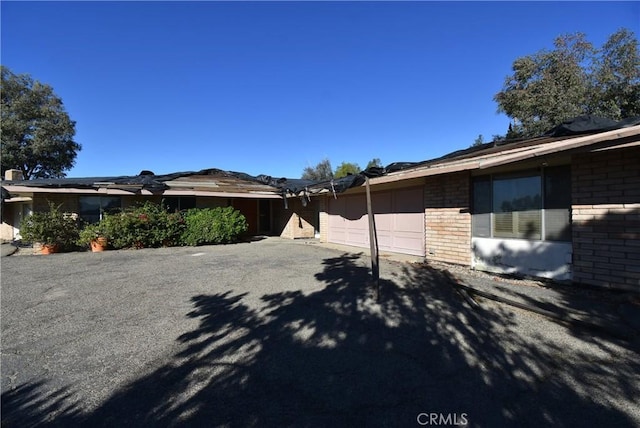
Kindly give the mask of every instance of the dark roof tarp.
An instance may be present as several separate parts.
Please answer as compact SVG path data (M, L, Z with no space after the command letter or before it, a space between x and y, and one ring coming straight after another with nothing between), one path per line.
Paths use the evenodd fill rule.
M583 115L563 122L545 133L544 136L557 137L597 133L632 126L640 124L640 116L628 118L620 121L616 121L607 118L590 115Z
M106 186L113 188L136 192L142 189L159 194L170 187L165 183L179 178L197 175L221 175L258 183L270 186L284 197L292 195L311 194L327 191L334 193L342 193L350 188L362 185L365 181L366 177L373 178L423 165L427 165L434 162L466 156L473 156L477 153L495 149L497 143L488 143L478 147L473 147L452 152L438 158L420 162L396 162L383 167L373 167L354 175L349 175L343 178L323 181L316 181L301 179L277 178L267 175L252 176L245 173L212 169L196 171L179 172L162 175L155 175L150 171L143 171L137 176L47 179L27 180L8 182L12 184L33 187L84 188L96 188ZM617 122L612 120L595 116L585 115L564 122L547 132L544 136L551 137L559 137L594 133L632 126L640 124L640 115ZM514 142L506 142L499 145L506 146ZM4 200L6 191L3 187L2 197Z

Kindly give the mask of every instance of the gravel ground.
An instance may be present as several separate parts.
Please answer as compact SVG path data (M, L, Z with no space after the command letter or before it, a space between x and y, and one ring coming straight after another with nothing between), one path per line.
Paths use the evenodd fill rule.
M375 301L366 256L271 237L263 241L225 246L58 254L50 256L7 257L2 259L2 426L177 426L282 427L419 426L427 420L481 426L640 426L640 364L637 353L619 342L578 334L544 318L492 302L483 302L483 310L472 309L450 288L450 273L437 267L381 260L381 300Z

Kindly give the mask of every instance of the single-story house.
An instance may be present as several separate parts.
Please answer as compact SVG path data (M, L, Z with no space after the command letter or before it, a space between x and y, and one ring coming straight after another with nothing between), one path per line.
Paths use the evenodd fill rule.
M214 169L157 176L147 171L136 176L120 177L21 181L9 170L3 182L2 239L18 239L20 220L33 211L45 209L51 201L89 221L98 219L101 213L148 199L179 209L198 207L233 206L245 214L252 234L269 234L292 238L318 238L323 242L369 248L370 243L364 181L367 176L370 184L378 247L382 250L413 255L424 259L465 265L479 270L533 276L617 289L640 291L640 118L618 122L582 117L558 126L542 137L523 140L491 142L424 162L391 164L385 168L373 168L358 175L323 183L249 175Z
M369 178L379 249L420 256L428 260L460 264L487 271L534 276L618 289L640 291L640 122L637 118L604 126L591 118L577 118L558 127L547 136L519 141L489 143ZM320 203L320 240L327 242L369 248L368 220L364 185L351 188L339 195L325 194Z
M250 234L255 235L263 234L283 236L289 238L313 238L318 231L317 201L291 196L310 182L302 180L287 180L287 186L277 185L277 181L265 176L258 177L215 169L201 170L203 171L155 175L149 171L143 171L136 176L23 180L20 171L10 170L6 172L2 185L3 192L1 237L4 241L21 239L19 233L21 221L32 212L47 210L50 202L60 206L63 211L76 214L86 222L94 222L100 219L103 213L121 209L147 200L163 204L171 209L207 208L233 206L246 217Z

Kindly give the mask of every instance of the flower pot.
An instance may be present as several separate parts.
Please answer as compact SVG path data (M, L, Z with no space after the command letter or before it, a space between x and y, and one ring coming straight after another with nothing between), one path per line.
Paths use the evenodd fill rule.
M50 254L57 253L61 250L59 244L43 244L40 250L41 254Z
M106 250L107 246L108 243L106 238L104 237L100 237L96 239L91 241L90 244L92 252L101 252Z

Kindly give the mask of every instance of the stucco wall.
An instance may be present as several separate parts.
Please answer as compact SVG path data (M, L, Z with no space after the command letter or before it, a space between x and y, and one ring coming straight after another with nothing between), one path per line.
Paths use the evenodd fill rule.
M482 238L472 237L472 244L473 259L472 265L475 269L497 273L510 274L519 274L565 281L570 280L572 276L571 267L572 245L568 242L532 241L534 240L514 239Z

